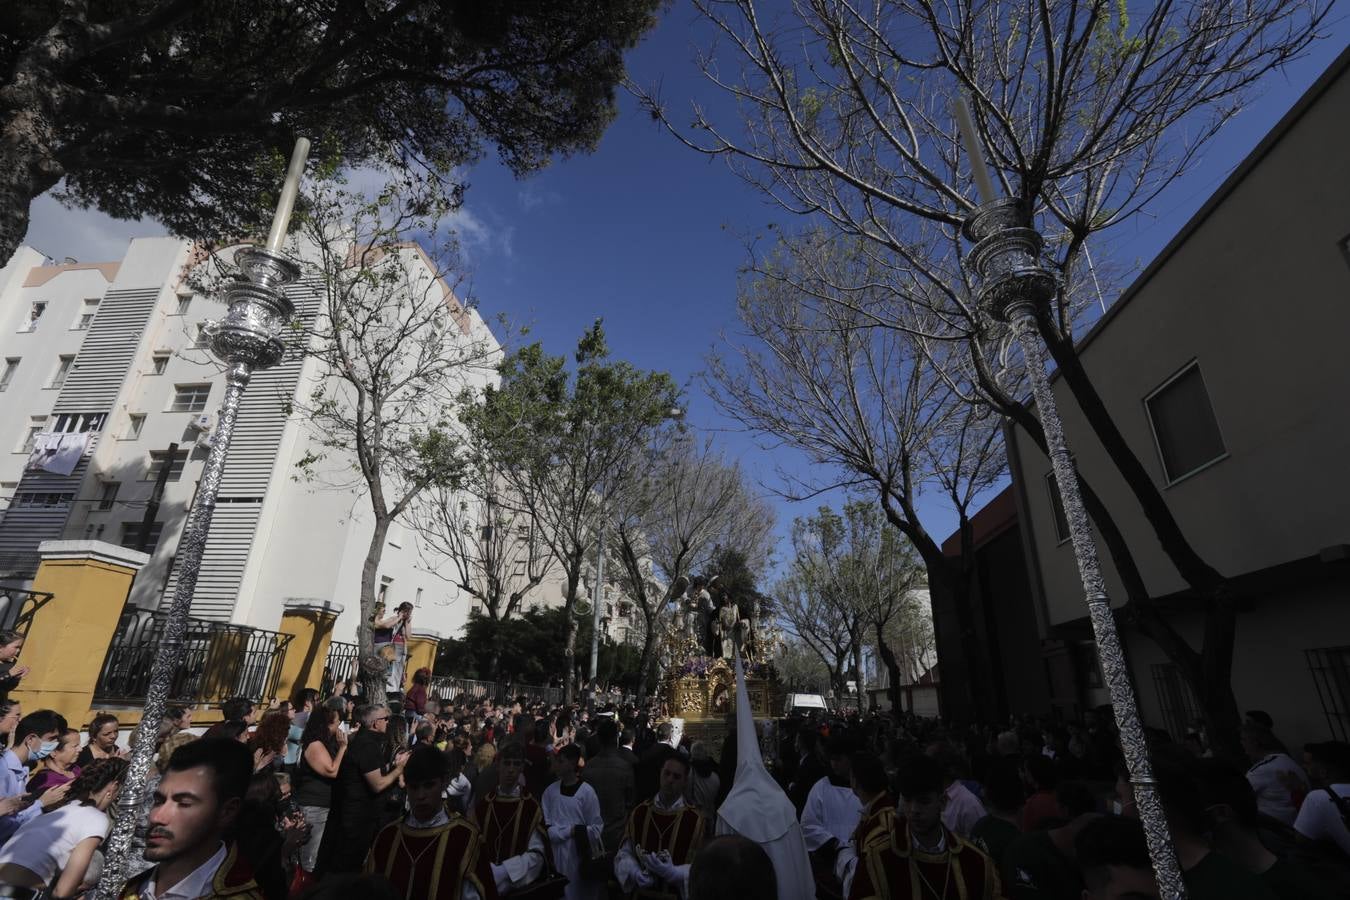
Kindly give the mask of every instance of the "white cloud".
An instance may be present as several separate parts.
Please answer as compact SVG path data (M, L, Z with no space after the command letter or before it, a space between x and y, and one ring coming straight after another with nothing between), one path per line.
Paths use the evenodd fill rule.
M167 229L159 222L149 219L130 221L115 219L99 211L65 207L49 193L36 199L31 206L29 232L23 243L59 261L66 257L72 257L82 262L119 261L125 254L130 240L139 237L157 237L167 235Z

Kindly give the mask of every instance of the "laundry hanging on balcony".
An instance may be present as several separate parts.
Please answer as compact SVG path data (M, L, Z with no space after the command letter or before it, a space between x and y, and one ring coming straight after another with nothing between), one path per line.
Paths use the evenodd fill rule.
M49 432L37 435L34 439L33 448L25 468L29 471L44 471L64 476L68 476L72 474L88 447L90 432L77 432L59 433Z

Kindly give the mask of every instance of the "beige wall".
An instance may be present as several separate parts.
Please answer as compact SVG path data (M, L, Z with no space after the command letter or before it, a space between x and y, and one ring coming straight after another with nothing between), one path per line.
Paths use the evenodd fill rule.
M1233 576L1313 554L1330 545L1350 543L1350 481L1345 472L1350 453L1350 372L1346 348L1350 335L1350 264L1338 245L1350 232L1350 132L1350 74L1343 73L1129 299L1083 351L1086 368L1133 449L1160 485L1166 483L1142 400L1193 359L1199 362L1228 454L1226 460L1162 490L1166 501L1203 558ZM1079 465L1115 515L1155 596L1184 587L1082 419L1065 385L1055 385L1069 441ZM1051 625L1083 617L1085 611L1071 547L1056 542L1045 478L1050 466L1019 431L1016 450L1021 462ZM1120 598L1119 582L1107 560L1106 570L1113 597ZM1241 629L1250 634L1257 620L1246 618ZM1319 647L1332 638L1305 635ZM1344 629L1331 642L1347 643Z

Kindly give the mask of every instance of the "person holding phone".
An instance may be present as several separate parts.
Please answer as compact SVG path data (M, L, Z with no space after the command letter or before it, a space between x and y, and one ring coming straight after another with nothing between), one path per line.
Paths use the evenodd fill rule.
M20 826L62 803L70 787L69 783L49 788L40 795L27 793L28 763L46 758L59 746L59 737L64 725L62 717L53 710L39 710L22 717L19 703L12 701L0 701L0 737L12 732L12 745L0 755L0 845L4 844Z

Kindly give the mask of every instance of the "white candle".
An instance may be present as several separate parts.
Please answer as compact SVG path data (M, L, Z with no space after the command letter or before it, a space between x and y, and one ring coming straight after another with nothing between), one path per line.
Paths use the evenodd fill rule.
M969 108L963 95L958 94L953 103L955 113L981 201L987 203L996 199L994 187L984 157L980 143Z
M279 252L285 237L298 192L299 185L310 148L310 141L302 137L297 139L290 161L286 177L269 233L265 247L268 251Z

